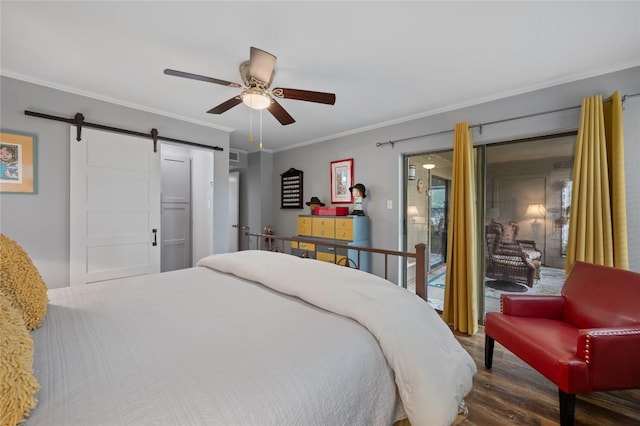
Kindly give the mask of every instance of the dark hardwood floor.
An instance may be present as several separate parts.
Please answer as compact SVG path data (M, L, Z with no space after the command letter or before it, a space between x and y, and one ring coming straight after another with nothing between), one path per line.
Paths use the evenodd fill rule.
M456 425L475 425L482 426L505 425L559 425L558 390L552 383L496 342L492 370L487 370L484 365L484 330L481 326L480 332L474 336L456 335L457 339L475 360L478 372L474 378L474 387L466 398L469 414ZM640 390L628 390L624 391L602 392L578 394L576 401L575 426L623 426L640 425Z

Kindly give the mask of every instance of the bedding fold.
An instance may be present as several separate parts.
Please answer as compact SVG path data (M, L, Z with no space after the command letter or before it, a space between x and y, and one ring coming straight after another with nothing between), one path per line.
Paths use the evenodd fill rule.
M198 265L256 282L281 293L297 297L320 308L353 319L366 328L377 340L393 372L400 397L411 424L416 425L450 425L456 418L466 395L471 390L476 367L471 357L457 341L449 328L435 311L424 300L384 279L365 272L328 263L300 258L287 254L255 250L212 255L200 260Z

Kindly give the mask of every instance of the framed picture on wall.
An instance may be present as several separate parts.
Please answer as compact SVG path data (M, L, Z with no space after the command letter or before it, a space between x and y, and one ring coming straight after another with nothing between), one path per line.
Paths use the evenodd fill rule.
M11 131L2 130L0 133L0 192L5 193L18 193L33 194L37 193L37 182L36 178L37 166L37 136L33 134Z
M331 202L332 204L343 203L352 203L353 201L352 195L349 188L353 186L353 159L344 159L342 160L332 161L330 167Z

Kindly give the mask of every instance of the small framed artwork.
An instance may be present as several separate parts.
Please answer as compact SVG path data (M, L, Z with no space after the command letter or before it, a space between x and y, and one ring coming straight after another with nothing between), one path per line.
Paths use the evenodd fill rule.
M7 193L16 193L33 194L37 193L37 182L36 178L37 168L37 136L34 134L2 130L0 133L0 192Z
M330 167L331 200L331 203L335 204L342 203L352 203L353 201L352 195L349 188L353 186L353 159L342 159L344 160L332 161Z

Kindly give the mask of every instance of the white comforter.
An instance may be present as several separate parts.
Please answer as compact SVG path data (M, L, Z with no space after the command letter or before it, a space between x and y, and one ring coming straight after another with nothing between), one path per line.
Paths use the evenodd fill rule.
M375 338L356 321L313 306L295 297L285 295L255 283L204 267L187 269L49 291L50 304L43 324L32 333L35 349L34 370L41 387L37 395L39 401L24 426L75 426L268 425L390 425L395 419L399 404L393 374ZM245 255L235 258L242 263Z
M285 254L255 250L209 256L197 264L260 283L282 293L298 297L320 308L354 319L367 328L377 339L387 360L395 375L395 379L404 408L412 425L450 425L456 418L463 399L472 388L472 379L476 369L474 361L456 340L449 328L429 305L416 296L374 275L328 263L304 259Z

